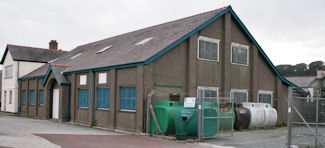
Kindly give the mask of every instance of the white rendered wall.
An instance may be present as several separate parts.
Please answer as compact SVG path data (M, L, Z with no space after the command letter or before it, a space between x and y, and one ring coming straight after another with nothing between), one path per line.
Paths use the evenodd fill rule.
M30 62L20 61L13 61L12 57L9 51L7 54L3 64L2 84L1 109L1 111L16 113L18 110L18 99L19 95L18 86L18 78L19 78L29 73L45 64L45 63ZM13 65L13 77L11 78L5 78L5 67L10 65ZM10 90L12 91L12 103L10 104L9 100ZM7 91L6 95L7 95L5 98L4 94L5 95L4 91ZM18 68L19 66L19 70L17 73ZM27 100L29 98L26 98L26 102ZM4 99L6 98L6 102Z

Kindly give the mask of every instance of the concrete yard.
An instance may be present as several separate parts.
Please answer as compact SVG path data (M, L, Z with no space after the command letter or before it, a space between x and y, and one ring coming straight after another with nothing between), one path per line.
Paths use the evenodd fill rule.
M283 127L274 129L261 130L247 130L234 132L233 137L223 137L208 139L201 143L196 143L185 141L165 140L170 138L153 137L147 136L134 135L131 133L127 134L123 134L110 131L63 123L59 123L51 120L43 120L20 117L10 114L0 112L0 148L12 147L15 148L58 148L62 147L67 148L96 148L103 147L126 148L167 148L171 147L176 148L193 148L197 147L204 148L217 148L228 147L251 148L258 148L262 147L267 148L277 148L286 147L287 137L287 128ZM293 129L293 144L298 143L314 143L314 140L308 129L301 127L297 127ZM320 126L319 135L321 140L325 142L325 128Z
M199 143L177 142L173 140L166 140L159 138L126 134L122 134L114 132L86 127L64 123L60 123L48 120L42 120L20 117L6 113L0 112L0 148L12 147L15 148L58 148L62 147L67 148L97 148L101 147L128 148L149 148L153 147L158 148L165 148L169 147L178 148L193 148L197 147L206 148L217 148L220 146L210 145L212 144Z

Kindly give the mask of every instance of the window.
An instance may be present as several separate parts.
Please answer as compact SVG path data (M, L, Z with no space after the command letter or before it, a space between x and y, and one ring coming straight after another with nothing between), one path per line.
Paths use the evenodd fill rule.
M99 54L111 48L113 46L111 45L106 47L105 47L102 49L96 52L96 54Z
M5 78L12 78L13 76L13 66L11 65L7 66L5 68Z
M272 91L258 91L258 102L263 103L269 103L272 107Z
M35 105L35 92L36 91L32 90L30 92L30 103L31 105Z
M142 45L148 42L154 38L152 37L148 37L150 38L146 38L136 44L137 45Z
M235 43L232 43L231 48L231 61L233 64L248 65L248 52L249 46L239 44Z
M80 78L80 85L86 85L87 83L87 75L81 75Z
M239 89L234 89L232 90L231 91L231 96L234 101L234 103L248 102L248 90L242 89L237 90Z
M79 53L71 57L70 58L70 59L74 59L83 54L81 53Z
M26 91L24 89L22 92L22 104L26 104Z
M12 91L10 89L9 96L9 104L12 104Z
M204 99L204 101L209 101L207 102L211 101L219 99L218 98L218 89L220 88L214 87L208 87L198 86L198 94L197 92L198 99Z
M121 87L120 90L120 109L123 110L132 110L132 111L136 109L136 103L135 105L136 95L136 91L135 87Z
M97 108L100 109L109 109L109 101L110 89L108 88L98 88L97 91Z
M198 39L198 59L208 60L215 61L219 61L219 57L218 59L219 53L219 41L220 40L211 38L200 36Z
M79 99L78 101L79 107L83 108L87 108L88 106L88 89L79 89L78 99Z
M107 82L107 73L99 73L99 77L98 82L100 84L106 84Z
M44 103L44 92L45 91L41 90L39 92L39 101L40 105L43 105Z

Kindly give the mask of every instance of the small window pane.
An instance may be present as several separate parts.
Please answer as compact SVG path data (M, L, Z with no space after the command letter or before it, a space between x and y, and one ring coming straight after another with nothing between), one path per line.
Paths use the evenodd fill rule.
M243 46L239 46L233 45L232 48L232 63L247 65L248 65L248 48Z
M218 49L219 51L218 46L219 46L217 42L213 42L204 40L203 39L199 39L199 58L204 59L213 60L218 61Z
M79 100L78 101L79 107L88 107L88 89L79 89L78 98Z
M235 103L247 102L248 98L247 97L247 93L245 92L233 92L233 98Z
M272 101L272 97L271 94L259 94L259 102L262 103L269 103L271 106Z
M108 109L109 107L109 96L110 92L109 94L110 89L108 88L98 88L97 91L97 108L99 108Z
M13 67L11 64L10 66L6 66L5 69L5 78L12 78L13 76Z
M39 95L40 101L40 105L43 105L44 101L44 92L45 91L41 90L39 92L40 97Z
M26 104L26 91L24 89L22 92L22 104Z
M32 90L30 92L30 103L31 105L35 105L35 92L36 91Z
M120 90L120 109L125 110L135 110L136 108L135 99L136 101L136 94L135 87L121 87Z

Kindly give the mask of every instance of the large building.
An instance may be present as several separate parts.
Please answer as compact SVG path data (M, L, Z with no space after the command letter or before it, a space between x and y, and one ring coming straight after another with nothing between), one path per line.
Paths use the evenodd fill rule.
M320 69L317 70L317 75L315 76L289 76L285 78L287 79L301 88L308 92L309 92L310 97L325 97L325 69L320 68Z
M12 45L8 44L5 51L0 64L2 64L3 69L3 73L1 79L2 79L1 102L1 111L15 113L17 113L18 109L18 78L19 78L27 74L49 62L50 62L66 52L61 51L57 49L57 43L54 39L50 43L50 49L46 49L31 47Z
M278 123L286 122L287 110L288 86L296 86L284 78L278 71L230 6L208 12L169 22L124 34L79 46L50 64L44 65L20 79L20 98L21 115L46 119L53 118L62 121L68 121L81 124L101 126L109 128L141 132L145 130L147 95L153 91L152 104L154 104L159 100L169 100L169 94L179 93L182 99L189 96L201 99L197 92L202 92L204 97L216 98L220 96L234 98L235 102L264 102L269 103L278 110Z

